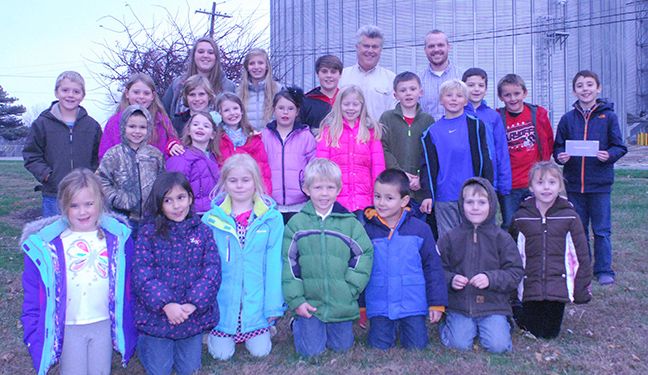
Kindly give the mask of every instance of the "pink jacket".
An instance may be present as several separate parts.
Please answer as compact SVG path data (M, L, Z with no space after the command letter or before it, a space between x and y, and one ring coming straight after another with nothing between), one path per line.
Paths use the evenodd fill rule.
M344 119L344 126L339 141L339 146L334 148L326 144L329 130L328 126L323 129L322 137L317 146L316 157L329 159L334 162L340 167L342 174L342 189L336 200L351 212L373 205L373 186L376 178L385 168L384 154L381 141L374 139L374 131L370 129L371 140L367 143L362 143L357 140L359 128L358 123L352 129Z

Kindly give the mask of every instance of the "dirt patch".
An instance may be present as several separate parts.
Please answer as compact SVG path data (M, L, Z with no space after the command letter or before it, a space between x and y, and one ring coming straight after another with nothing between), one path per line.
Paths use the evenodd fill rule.
M36 207L29 207L24 209L18 210L12 212L6 217L8 225L15 227L22 228L28 223L41 218L42 215L40 206Z
M630 145L628 148L628 153L624 156L616 163L616 167L628 169L644 169L648 168L648 146L643 146Z

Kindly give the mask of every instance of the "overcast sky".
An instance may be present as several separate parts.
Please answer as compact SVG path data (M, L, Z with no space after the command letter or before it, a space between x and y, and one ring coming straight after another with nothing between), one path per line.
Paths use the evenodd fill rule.
M102 17L109 15L130 22L135 22L131 8L146 26L166 19L165 9L151 5L161 5L174 14L179 13L181 19L185 19L188 12L193 18L192 24L206 25L207 16L193 14L198 9L211 10L212 1L180 0L85 1L73 0L26 0L16 1L2 0L0 4L0 28L2 32L0 60L0 84L9 95L20 99L19 103L28 108L47 108L54 99L54 87L56 78L63 70L75 70L82 74L86 82L86 96L82 104L94 118L103 125L110 115L101 105L107 93L92 76L90 71L100 72L102 68L90 60L95 60L95 53L100 54L105 48L97 44L105 41L112 44L122 36L109 30L119 28L116 22ZM217 11L239 17L247 17L256 9L255 16L262 17L258 24L262 27L269 23L269 0L217 0Z

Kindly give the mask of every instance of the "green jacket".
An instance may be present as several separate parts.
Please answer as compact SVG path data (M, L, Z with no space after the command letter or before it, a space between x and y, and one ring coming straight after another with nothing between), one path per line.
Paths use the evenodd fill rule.
M312 314L325 323L359 319L358 297L368 283L373 261L373 246L363 227L353 214L336 202L333 207L332 213L323 220L317 214L311 201L308 201L305 207L288 222L285 229L282 255L283 261L282 282L284 299L293 311L305 302L318 309Z

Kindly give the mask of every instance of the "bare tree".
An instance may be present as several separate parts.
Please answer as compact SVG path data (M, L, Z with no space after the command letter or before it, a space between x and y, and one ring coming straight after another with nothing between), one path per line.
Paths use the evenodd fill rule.
M125 17L119 18L110 15L100 18L106 23L102 27L117 34L122 41L109 42L105 41L98 43L103 49L101 53L95 53L94 62L99 63L103 69L93 73L108 91L106 107L113 107L119 100L114 93L122 88L123 84L132 73L141 72L149 74L156 84L157 93L161 97L175 78L184 72L187 58L195 39L209 34L207 18L203 18L198 22L192 25L191 18L192 13L187 3L187 15L172 14L167 8L157 6L164 11L165 17L161 22L155 22L151 25L145 25L130 6L129 20ZM240 81L240 71L244 57L249 49L264 44L263 36L268 26L261 30L256 25L260 18L253 13L237 21L234 19L218 20L214 28L214 39L218 42L224 74L235 82Z

